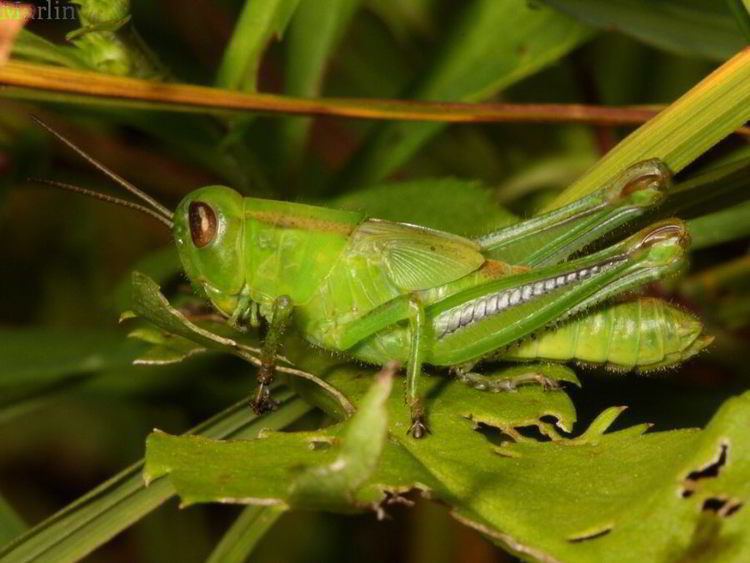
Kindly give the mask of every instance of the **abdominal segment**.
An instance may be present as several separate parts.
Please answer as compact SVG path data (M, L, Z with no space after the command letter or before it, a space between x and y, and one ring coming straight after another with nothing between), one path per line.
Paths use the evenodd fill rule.
M643 297L602 307L582 317L568 321L523 340L500 355L501 359L516 360L546 360L559 361L576 360L584 363L604 365L612 369L625 371L630 370L646 371L664 368L681 363L704 349L713 339L704 333L703 324L690 313L659 299Z

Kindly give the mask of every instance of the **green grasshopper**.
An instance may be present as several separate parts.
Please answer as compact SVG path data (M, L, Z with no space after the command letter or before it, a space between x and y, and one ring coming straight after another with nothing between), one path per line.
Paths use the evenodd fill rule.
M146 206L50 180L43 182L143 211L171 228L182 264L197 293L206 299L234 326L241 329L268 321L253 408L260 413L274 407L269 391L282 333L291 326L313 345L376 365L395 360L406 364L406 401L411 413L410 434L418 439L428 432L418 380L425 364L452 369L463 381L480 388L498 391L532 380L553 387L553 381L533 373L496 381L470 371L478 362L495 359L572 359L631 367L660 367L677 364L709 344L698 321L666 304L639 308L636 324L627 320L634 310L590 312L594 306L675 272L683 266L689 237L680 219L668 219L649 226L617 244L582 256L581 251L609 232L661 203L671 182L671 172L658 159L633 164L608 186L567 206L472 240L419 226L369 218L362 213L243 196L226 186L207 186L188 193L173 212L89 156L65 137L43 124L54 135L142 201ZM569 342L583 332L589 339L609 342L594 353ZM680 334L677 338L663 338L663 334Z

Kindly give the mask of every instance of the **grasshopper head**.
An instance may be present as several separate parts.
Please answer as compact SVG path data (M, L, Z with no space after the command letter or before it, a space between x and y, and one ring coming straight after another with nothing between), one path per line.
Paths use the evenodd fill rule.
M182 200L175 211L173 231L178 252L184 269L196 289L203 292L223 312L231 315L244 283L243 240L244 208L243 197L237 192L224 186L208 186L192 192Z

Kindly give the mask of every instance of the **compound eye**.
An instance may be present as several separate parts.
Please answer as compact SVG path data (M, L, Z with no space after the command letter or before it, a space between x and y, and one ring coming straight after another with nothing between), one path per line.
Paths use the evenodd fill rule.
M213 209L208 204L201 202L191 202L188 211L188 215L191 237L193 242L196 247L200 248L204 247L212 242L216 236L218 223L216 215Z

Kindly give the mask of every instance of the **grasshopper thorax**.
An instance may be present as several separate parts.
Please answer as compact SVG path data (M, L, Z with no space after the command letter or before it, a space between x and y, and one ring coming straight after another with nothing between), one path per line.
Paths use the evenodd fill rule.
M245 282L243 253L244 239L244 200L238 192L223 186L209 186L191 192L180 203L175 211L173 232L180 260L187 275L196 289L210 299L218 309L229 315L233 312Z

